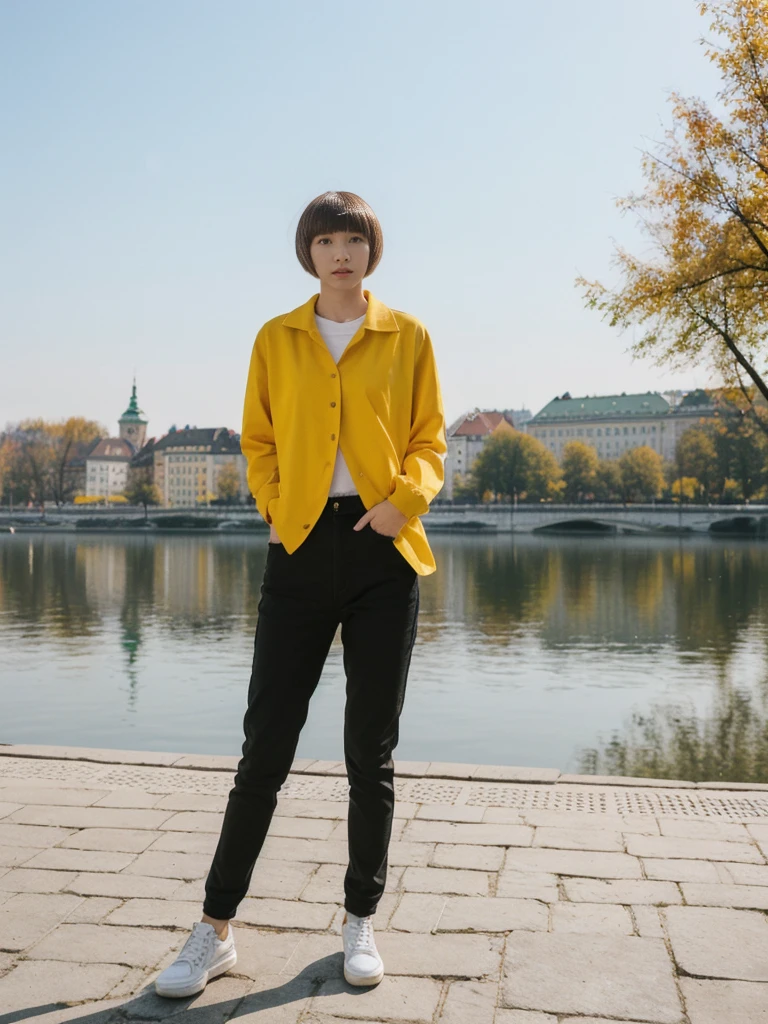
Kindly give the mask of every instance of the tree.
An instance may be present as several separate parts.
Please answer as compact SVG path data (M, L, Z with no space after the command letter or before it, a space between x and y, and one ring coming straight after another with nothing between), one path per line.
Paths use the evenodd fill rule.
M746 391L747 378L768 401L765 366L768 331L768 6L764 0L707 0L700 4L701 13L709 16L719 44L703 42L709 59L718 66L723 84L717 98L723 115L716 114L703 101L672 94L672 127L653 153L645 152L642 167L646 182L644 192L617 201L621 210L636 212L651 243L651 256L645 260L617 247L614 262L622 274L622 284L613 291L583 278L577 279L589 306L598 309L613 326L641 328L631 349L637 355L651 357L656 363L685 366L706 361L719 370L725 381ZM768 432L768 422L748 398L750 410Z
M492 491L498 496L505 496L538 500L554 495L561 472L555 458L543 443L529 435L511 430L489 438L473 466L472 474L479 492Z
M570 501L581 501L588 494L593 494L595 486L599 461L595 448L580 441L571 441L564 446L561 464L562 472L565 484L565 500Z
M219 498L229 503L240 495L240 477L236 466L230 462L225 464L220 468L217 479L217 491Z
M626 500L645 500L658 497L664 488L663 464L661 456L649 446L640 446L624 452L619 460L623 494Z
M740 408L735 404L724 401L719 405L719 414L712 430L712 440L716 455L716 469L719 493L724 496L726 489L726 480L735 481L738 497L748 502L766 482L766 464L768 460L768 445L764 434L754 416L749 415L747 410Z
M710 431L692 426L682 434L678 441L675 454L676 479L694 477L696 482L693 498L708 499L711 495L717 474L717 455Z
M97 438L106 434L105 429L99 424L80 417L71 417L66 420L50 423L40 418L23 421L9 432L14 442L15 454L11 474L15 484L26 497L39 503L52 500L59 504L72 498L77 486L75 476L71 471L71 461L74 456L80 454Z
M606 459L599 461L595 475L595 498L599 501L606 502L619 501L623 500L622 477L618 460Z
M133 505L143 505L145 513L145 521L148 517L148 505L156 506L162 504L162 495L158 486L151 480L148 470L141 469L133 472L129 483L124 490L123 494L128 502Z

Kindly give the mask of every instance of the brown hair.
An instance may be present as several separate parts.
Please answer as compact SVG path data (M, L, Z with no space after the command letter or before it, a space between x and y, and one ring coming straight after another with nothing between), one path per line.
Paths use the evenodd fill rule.
M310 253L311 242L318 236L340 231L357 231L366 238L370 248L370 253L366 276L372 273L380 261L383 250L383 237L380 224L373 211L363 199L354 193L329 191L311 201L301 215L296 232L296 253L302 267L313 276L318 277Z

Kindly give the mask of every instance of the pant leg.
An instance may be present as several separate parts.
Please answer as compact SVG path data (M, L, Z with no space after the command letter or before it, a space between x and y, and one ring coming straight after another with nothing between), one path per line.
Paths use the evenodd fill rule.
M359 569L342 611L342 639L347 680L344 731L345 758L350 789L348 824L349 863L344 882L345 909L359 916L374 914L385 887L395 799L393 751L399 739L399 718L403 707L407 677L416 636L419 601L419 576L404 560L391 541L369 529L356 536L366 557L348 562Z
M322 528L290 557L280 543L269 545L255 638L253 664L244 723L245 738L233 788L229 794L220 837L206 882L203 912L217 919L231 919L247 893L255 863L264 843L277 802L277 794L289 774L311 698L317 685L338 624L334 607L322 589L332 549Z

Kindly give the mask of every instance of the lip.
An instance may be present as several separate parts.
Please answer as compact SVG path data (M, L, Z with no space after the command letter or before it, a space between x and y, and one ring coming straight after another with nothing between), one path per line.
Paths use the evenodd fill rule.
M347 276L351 275L352 271L345 269L340 269L332 272L334 276Z

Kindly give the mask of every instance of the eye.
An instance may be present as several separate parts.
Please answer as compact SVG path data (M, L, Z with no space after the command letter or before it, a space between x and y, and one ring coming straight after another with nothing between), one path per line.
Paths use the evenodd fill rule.
M365 238L361 236L357 235L351 237L350 241L353 242L365 242Z

